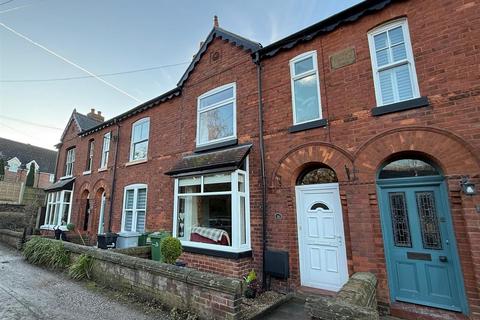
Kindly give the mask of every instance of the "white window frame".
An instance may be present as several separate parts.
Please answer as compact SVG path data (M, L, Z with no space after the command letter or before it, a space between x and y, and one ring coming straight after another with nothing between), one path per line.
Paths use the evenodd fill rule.
M291 83L291 90L293 118L293 124L296 125L310 122L320 120L322 119L322 104L321 100L320 79L318 71L317 53L315 49L301 54L293 58L289 62L290 67ZM308 120L300 122L297 122L296 115L295 92L295 88L294 84L296 80L309 76L314 74L316 76L318 101L319 114L318 118ZM300 74L295 74L295 63L306 59L312 57L313 65L314 69Z
M378 107L418 98L420 97L418 82L410 36L407 18L401 18L384 24L369 31L368 34L368 39L371 61L373 76L376 101ZM399 61L390 63L381 67L377 67L377 60L375 48L374 37L385 32L400 26L401 26L403 30L405 48L406 52L406 59ZM410 76L412 87L412 92L413 96L409 99L401 100L398 97L398 87L394 78L393 88L395 101L387 104L383 104L381 90L379 75L380 72L400 66L402 65L409 65ZM391 50L389 50L389 54L391 54Z
M88 143L88 153L87 158L88 156L87 163L87 167L85 171L83 174L87 174L91 173L93 166L93 161L94 151L95 141L94 139L90 139Z
M102 155L101 160L100 169L104 169L107 168L110 148L111 136L111 132L109 132L105 134L103 138L102 151ZM108 144L107 142L108 140Z
M232 83L226 84L211 90L203 94L197 98L197 122L196 139L196 143L197 147L205 146L235 139L237 138L237 121L236 108L237 110L236 101L236 83L234 82ZM233 103L233 135L226 137L216 139L203 143L200 142L200 116L201 114L221 107L231 103ZM233 97L219 102L200 110L200 101L205 98L209 96L213 95L224 90L229 88L233 88Z
M137 209L138 189L146 189L145 212L145 227L144 231L146 230L147 220L148 196L148 188L147 184L133 184L131 185L125 186L124 191L124 198L123 202L122 211L121 232L136 232L137 226L137 211L144 211L141 209ZM125 209L126 201L126 195L128 190L134 190L133 204L132 213L132 230L125 230L125 226L126 208Z
M148 159L148 150L149 144L150 130L150 117L146 117L138 120L132 124L131 134L130 155L129 161L131 162L144 161ZM134 135L135 127L144 123L149 122L149 127L147 139L138 141L134 141ZM145 142L146 140L146 153L145 158L137 159L133 160L134 150L134 145L140 143Z
M65 173L64 178L71 177L72 177L74 172L75 154L75 147L73 147L67 150L66 162Z
M21 165L21 161L16 157L13 158L7 161L8 169L9 172L18 172L19 169Z
M178 218L178 200L181 195L196 196L227 195L231 195L232 217L232 223L231 246L213 244L184 240L180 239L183 246L186 246L207 249L219 251L239 253L240 252L251 251L250 212L249 166L248 157L245 160L245 171L238 169L234 171L231 171L231 191L213 192L203 192L204 183L203 182L204 176L201 175L201 193L195 193L179 194L179 179L184 177L176 178L174 184L173 232L172 233L173 237L177 237L178 228L177 224ZM245 196L245 221L246 243L241 245L241 239L240 230L241 224L240 217L240 198ZM240 192L238 189L238 177L240 173L245 176L245 192ZM217 172L221 173L225 172Z
M70 223L71 219L71 214L73 203L73 199L74 191L72 187L72 190L63 190L55 192L48 193L46 199L46 207L44 224L39 228L43 229L52 230L60 227L63 231L67 231L66 225ZM66 224L61 224L61 220L63 212L65 205L69 205L68 211L68 215L67 219ZM70 202L65 202L65 194L70 192ZM58 206L58 214L55 221L52 221L55 216L55 211Z
M34 160L30 161L30 162L26 164L27 174L30 172L30 167L33 162L34 164L35 171L36 173L39 172L39 165L35 162L37 161Z

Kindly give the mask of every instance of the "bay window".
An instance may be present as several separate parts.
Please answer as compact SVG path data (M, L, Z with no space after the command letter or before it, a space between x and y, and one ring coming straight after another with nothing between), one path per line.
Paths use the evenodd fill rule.
M130 161L142 160L147 159L148 150L149 132L149 128L150 118L144 118L139 120L132 125L132 132L130 152Z
M381 106L403 101L420 97L417 80L407 21L406 19L400 19L381 26L369 32L368 36L372 66L377 106Z
M250 226L248 170L248 158L238 170L183 177L175 179L175 191L173 235L181 240L183 245L188 246L233 252L238 252L250 250Z
M200 146L232 139L236 138L236 86L234 82L220 87L203 94L198 98L197 113L197 146Z
M62 226L66 227L67 224L70 223L71 213L71 207L72 197L73 191L69 190L62 190L64 191L53 192L47 194L47 203L44 224L41 228L52 229L58 226Z
M125 232L145 232L146 216L147 194L147 185L143 184L136 184L134 185L126 186L124 192L124 200L121 230Z
M293 119L295 125L316 120L320 120L322 116L319 82L316 51L310 51L302 54L290 60L291 84L292 91Z

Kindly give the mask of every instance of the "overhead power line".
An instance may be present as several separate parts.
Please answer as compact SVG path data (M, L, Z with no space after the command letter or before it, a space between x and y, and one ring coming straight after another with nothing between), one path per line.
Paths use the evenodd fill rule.
M0 3L0 5L4 5L14 1L16 0L10 0Z
M10 117L8 116L0 115L0 118L2 118L17 122L23 123L34 126L39 127L41 127L49 129L60 130L64 130L61 128L55 127L37 123L28 121L26 120Z
M94 78L94 77L89 75L87 76L76 76L60 78L36 79L16 79L0 80L0 82L7 83L13 83L36 82L43 82L62 81L75 80L79 79ZM180 62L182 63L171 64L167 65L157 66L147 68L124 71L111 73L97 74L97 76L102 77L114 76L119 75L136 73L148 71L161 69L171 67L183 65L190 63L191 62Z
M33 40L22 34L9 27L3 23L0 22L0 25L9 31L20 37L34 45L40 48L54 56L84 72L98 80L117 91L130 98L137 102L141 102L141 100L137 98L116 86L105 80L101 78L92 72L88 70L73 62L59 54L58 54Z

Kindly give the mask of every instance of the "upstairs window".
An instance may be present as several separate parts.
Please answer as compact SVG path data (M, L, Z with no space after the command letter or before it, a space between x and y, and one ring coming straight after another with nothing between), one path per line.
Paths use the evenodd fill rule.
M130 153L130 161L141 160L147 159L148 149L149 132L149 128L150 118L144 118L139 120L132 125L132 133Z
M7 161L8 171L13 172L17 172L21 164L21 163L18 158L15 157Z
M147 195L147 185L143 184L138 184L125 187L124 200L124 207L122 221L122 231L129 232L144 232L145 230L146 215Z
M71 176L73 175L73 171L75 159L75 148L71 148L67 150L66 164L65 171L65 176Z
M86 166L86 172L91 172L93 163L94 142L94 141L93 139L89 141L88 150L88 154Z
M381 26L371 31L368 35L372 66L377 106L381 106L403 101L419 97L419 91L416 74L408 27L406 19L402 19Z
M321 119L322 117L319 82L316 51L312 51L300 55L290 60L291 83L292 93L293 115L294 125Z
M236 85L233 83L212 90L202 95L198 98L197 115L197 146L229 140L236 137Z
M103 140L103 145L102 152L101 163L100 167L102 168L106 168L108 164L109 151L110 145L111 136L111 132L109 132L105 134Z

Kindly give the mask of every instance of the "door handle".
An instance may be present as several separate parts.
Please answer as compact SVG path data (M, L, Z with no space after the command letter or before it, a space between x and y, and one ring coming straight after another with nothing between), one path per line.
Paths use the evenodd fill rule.
M448 261L448 260L447 256L439 256L439 258L440 262L444 262L444 263Z

